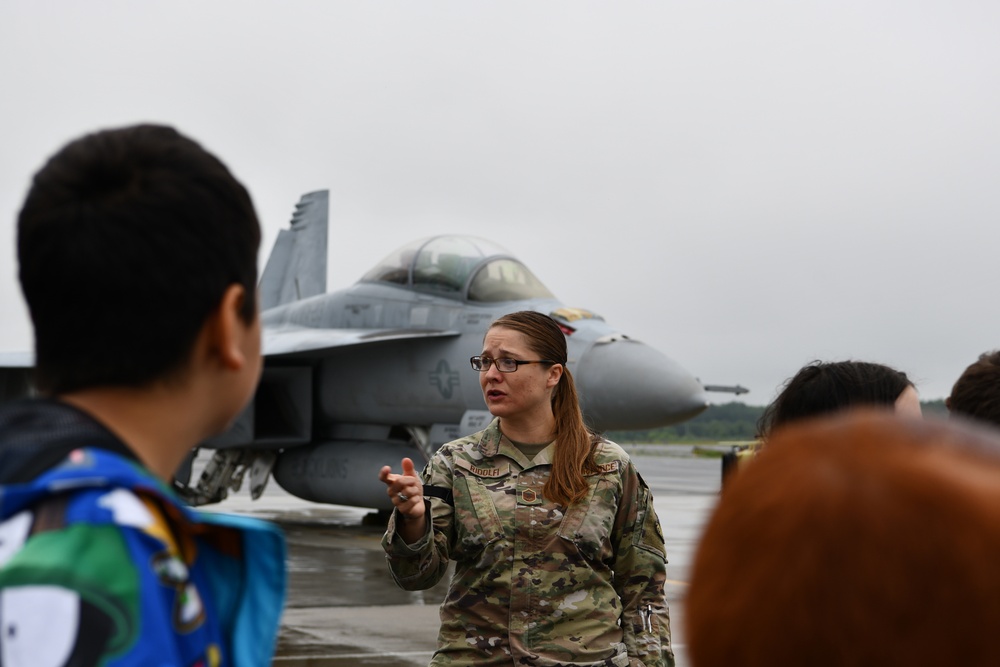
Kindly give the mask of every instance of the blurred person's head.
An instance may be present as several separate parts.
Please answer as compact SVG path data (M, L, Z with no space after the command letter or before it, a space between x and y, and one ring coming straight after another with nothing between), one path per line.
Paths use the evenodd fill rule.
M729 481L698 545L686 601L687 637L694 667L798 665L823 666L942 665L984 666L1000 664L1000 646L988 629L1000 625L1000 437L970 424L903 419L887 411L861 410L799 422L780 429L751 465Z
M945 403L952 417L970 418L985 422L995 426L1000 426L1000 350L981 354L977 361L967 367L955 383Z
M758 423L758 436L765 439L776 428L801 419L833 413L849 407L866 406L883 406L909 416L921 416L919 397L913 384L904 373L883 364L848 360L835 362L812 362L801 369L785 383L780 393L765 410Z

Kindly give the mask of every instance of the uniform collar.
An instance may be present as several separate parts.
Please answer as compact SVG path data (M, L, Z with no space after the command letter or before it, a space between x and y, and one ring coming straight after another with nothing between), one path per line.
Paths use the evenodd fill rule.
M512 459L524 468L551 463L554 455L554 441L548 445L531 461L507 438L503 435L500 429L500 419L496 416L483 432L478 445L479 453L485 458L491 458L499 455Z

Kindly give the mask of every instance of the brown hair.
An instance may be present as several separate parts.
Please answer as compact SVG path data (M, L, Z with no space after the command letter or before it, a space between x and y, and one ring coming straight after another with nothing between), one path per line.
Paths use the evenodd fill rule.
M1000 350L981 354L977 361L967 367L963 373L955 383L946 402L948 409L952 416L964 416L987 422L995 426L1000 426Z
M562 505L567 506L583 498L589 489L583 474L597 470L592 447L599 438L587 428L584 422L574 381L566 365L567 357L567 347L565 335L556 322L548 316L534 311L518 311L501 317L493 322L489 328L501 327L516 331L524 335L531 350L537 353L540 358L555 360L563 366L563 373L552 397L552 408L556 423L555 432L556 444L551 474L542 491L547 497Z
M730 480L706 528L696 554L686 600L687 637L692 664L698 667L796 665L835 667L901 664L916 666L950 664L976 667L1000 664L1000 644L984 629L1000 625L1000 569L995 565L1000 546L1000 440L986 430L955 422L910 420L868 407L782 427L758 456Z

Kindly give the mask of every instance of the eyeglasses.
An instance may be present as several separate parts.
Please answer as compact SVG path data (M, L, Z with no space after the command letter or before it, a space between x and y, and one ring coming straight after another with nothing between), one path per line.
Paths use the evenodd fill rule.
M516 371L520 365L539 363L556 364L561 362L549 360L519 360L507 358L496 359L486 356L481 356L477 355L470 358L472 369L481 372L488 371L494 363L499 371L505 373L511 373Z

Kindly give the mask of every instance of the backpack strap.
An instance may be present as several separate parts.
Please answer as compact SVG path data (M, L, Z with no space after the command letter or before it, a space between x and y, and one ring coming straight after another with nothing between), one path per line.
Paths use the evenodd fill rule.
M65 517L70 498L66 492L47 497L34 504L31 508L33 515L33 520L29 535L30 536L40 533L61 529L66 525Z

